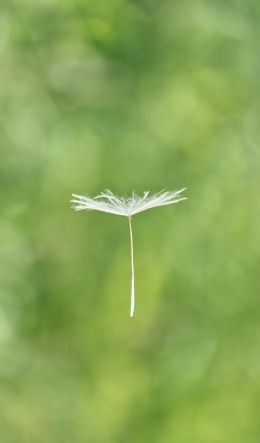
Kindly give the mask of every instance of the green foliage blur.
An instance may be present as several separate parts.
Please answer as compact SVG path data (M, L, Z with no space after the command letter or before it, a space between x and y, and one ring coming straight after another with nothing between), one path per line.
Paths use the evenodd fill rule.
M260 437L260 227L259 77L260 4L258 0L179 0L0 0L0 132L0 443L260 443ZM145 191L175 190L187 186L187 201L140 214L133 219L135 251L136 307L134 319L129 318L130 290L130 250L127 219L95 212L74 212L70 207L71 193L95 195L107 188L120 195Z

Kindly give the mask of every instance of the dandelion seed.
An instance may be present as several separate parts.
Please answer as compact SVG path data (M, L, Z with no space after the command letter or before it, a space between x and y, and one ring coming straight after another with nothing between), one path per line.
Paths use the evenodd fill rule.
M76 211L83 210L94 210L127 217L129 225L131 260L131 286L130 309L130 316L133 317L134 312L135 300L134 277L134 254L133 239L132 224L131 220L133 216L139 213L155 207L169 205L187 199L181 195L186 188L174 192L162 191L153 195L149 195L149 191L144 192L143 196L139 196L133 192L131 197L121 197L114 195L111 191L107 190L94 198L73 194L72 206Z

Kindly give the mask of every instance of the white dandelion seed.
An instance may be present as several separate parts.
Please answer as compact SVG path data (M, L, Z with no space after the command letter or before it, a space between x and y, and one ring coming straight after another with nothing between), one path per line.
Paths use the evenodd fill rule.
M134 276L134 262L133 239L132 225L131 220L133 216L139 213L155 207L167 205L179 202L187 198L180 195L186 188L182 189L174 192L163 191L149 196L149 191L144 192L143 196L137 195L133 192L131 197L121 197L114 195L111 191L107 190L94 198L73 194L72 206L76 211L83 210L94 210L128 217L130 238L131 262L131 291L130 316L133 318L135 301Z

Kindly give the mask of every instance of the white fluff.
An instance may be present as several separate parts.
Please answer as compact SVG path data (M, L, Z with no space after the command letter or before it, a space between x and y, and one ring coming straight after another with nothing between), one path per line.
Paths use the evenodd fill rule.
M132 317L134 313L135 294L134 287L134 271L133 248L133 240L131 219L134 215L152 208L176 203L187 198L180 195L186 188L182 189L174 192L163 191L149 196L149 191L144 192L143 196L139 196L133 192L131 197L121 197L114 195L111 191L107 190L94 198L73 194L72 206L76 211L83 210L94 210L128 217L129 222L129 226L131 249L131 297L130 316Z

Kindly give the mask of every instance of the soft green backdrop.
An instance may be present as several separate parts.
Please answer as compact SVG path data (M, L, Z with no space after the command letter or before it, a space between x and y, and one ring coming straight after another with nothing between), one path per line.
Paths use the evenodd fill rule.
M260 216L259 77L260 4L258 0L205 1L201 0L0 0L0 192L1 200L0 223L0 443L260 443ZM75 213L70 208L71 192L94 195L106 188L123 195L144 190L177 189L188 186L187 201L141 214L134 219L136 282L136 311L133 320L129 316L130 268L128 227L126 219L99 213Z

